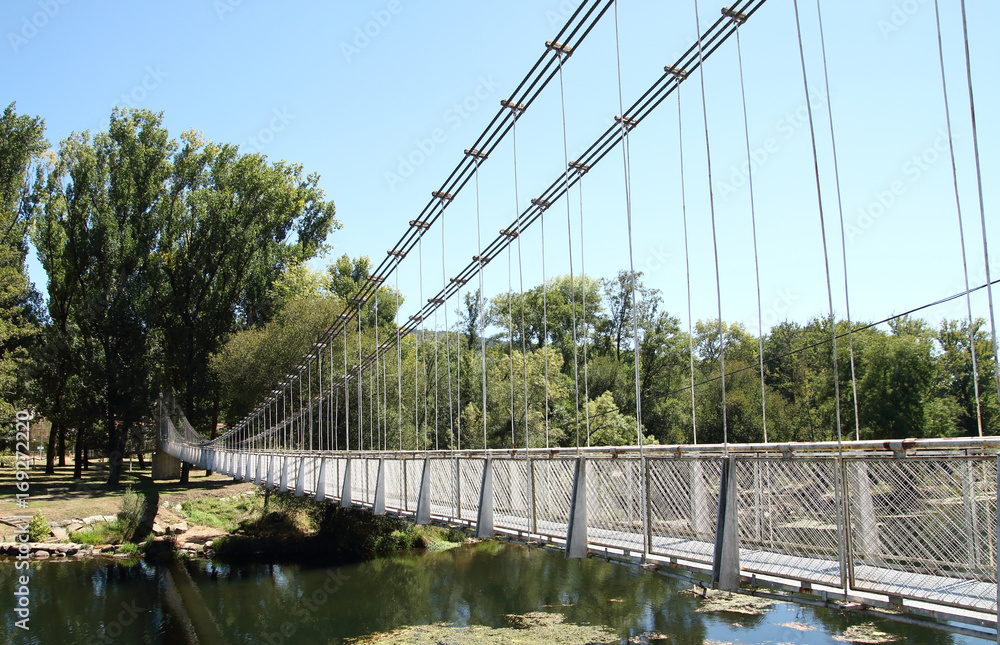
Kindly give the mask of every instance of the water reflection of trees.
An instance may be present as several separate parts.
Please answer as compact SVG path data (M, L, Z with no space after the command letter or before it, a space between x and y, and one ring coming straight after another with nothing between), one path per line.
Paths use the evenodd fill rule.
M687 584L635 568L595 560L567 561L561 553L491 542L440 553L402 555L341 568L311 567L304 565L218 565L202 562L187 564L205 606L231 642L269 642L266 636L282 634L284 642L323 642L395 629L400 626L440 622L506 626L505 615L541 611L562 613L568 622L610 626L625 639L649 631L669 635L673 644L701 645L718 624L736 625L772 640L794 643L802 634L777 623L795 621L818 626L828 633L842 634L850 625L872 621L866 617L793 605L777 608L766 616L697 613L701 598L683 591ZM84 642L104 636L104 628L118 619L124 603L135 602L143 611L123 632L119 642L179 643L181 627L171 598L168 568L93 561L33 566L31 582L33 643ZM887 621L875 621L880 629L904 642L952 645L953 635ZM0 567L0 585L14 587L14 567ZM0 604L8 634L15 632L8 599Z

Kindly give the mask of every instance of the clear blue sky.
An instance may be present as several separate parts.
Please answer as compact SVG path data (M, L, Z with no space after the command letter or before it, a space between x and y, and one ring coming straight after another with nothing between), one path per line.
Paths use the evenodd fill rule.
M133 105L162 111L173 136L191 128L318 172L344 226L330 238L334 254L370 255L377 263L413 219L561 26L575 2L508 0L504 2L261 2L230 0L123 3L74 0L9 0L0 7L0 102L16 101L18 113L43 116L53 146L72 131L105 129L112 107ZM845 219L851 227L847 247L853 318L879 319L961 290L962 276L951 168L947 159L933 0L823 2L831 89L824 87L814 1L802 0L803 35L814 102L836 309L843 317L845 300L827 106L833 107ZM815 184L792 2L770 0L741 31L751 146L761 162L753 169L765 328L785 318L804 321L827 310ZM730 40L705 66L724 319L757 328L749 192L739 169L746 157L735 40ZM663 290L667 308L686 323L676 100L672 97L631 136L635 268L645 271L647 285ZM623 93L627 106L695 39L693 2L621 0L619 10ZM570 156L584 149L618 112L614 14L609 14L565 66ZM714 318L716 297L700 87L696 75L683 86L681 106L695 320ZM995 256L1000 254L1000 222L996 222L1000 98L996 73L1000 44L990 28L1000 17L996 3L970 2L971 41L987 219ZM594 277L609 276L628 265L622 159L617 151L586 177L584 188L586 271ZM985 279L958 2L943 2L944 38L972 283ZM518 124L518 198L522 207L562 172L562 141L558 84L553 84ZM480 200L484 243L515 218L510 139L482 169ZM447 212L445 272L452 276L476 253L476 193L470 184ZM565 205L559 202L546 217L546 269L548 276L569 273ZM424 298L441 288L441 230L435 227L424 246ZM525 286L541 282L540 230L524 237ZM439 130L433 152L400 182L389 176ZM419 264L415 253L404 264L400 285L413 305L417 299ZM507 289L507 260L499 259L487 268L487 293ZM576 272L580 271L579 205L575 190L571 202ZM717 17L721 3L699 2L703 28ZM959 303L927 312L931 319L964 315ZM44 276L32 260L32 278L44 289ZM975 298L976 314L986 316L985 297Z

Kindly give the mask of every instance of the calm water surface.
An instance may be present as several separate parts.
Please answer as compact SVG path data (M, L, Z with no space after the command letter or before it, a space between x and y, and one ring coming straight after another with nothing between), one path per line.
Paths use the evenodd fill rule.
M537 611L562 613L568 622L606 625L619 633L624 644L631 637L654 632L670 636L670 643L699 645L705 642L834 644L849 625L868 621L860 617L781 603L759 616L697 612L701 602L683 583L634 568L592 560L567 561L561 553L497 543L483 543L439 553L405 554L358 565L331 567L257 564L234 566L200 562L166 567L105 561L41 562L32 567L30 588L31 606L30 633L14 628L12 593L16 573L10 561L0 563L0 582L5 642L18 645L114 643L182 644L188 642L179 613L186 612L194 625L218 626L202 644L214 639L227 644L342 643L343 639L392 630L399 627L440 622L504 627L506 615ZM877 626L905 643L976 645L986 642L889 622Z

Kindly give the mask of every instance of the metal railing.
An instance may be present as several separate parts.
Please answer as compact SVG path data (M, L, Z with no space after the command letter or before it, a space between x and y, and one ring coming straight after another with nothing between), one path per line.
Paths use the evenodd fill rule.
M170 421L163 449L185 461L284 491L413 517L418 522L440 521L472 527L480 535L503 534L565 548L572 558L594 552L654 565L686 567L725 585L725 568L735 567L737 583L786 588L794 581L798 591L938 616L943 614L980 625L994 625L997 608L997 466L1000 438L797 444L744 444L724 446L671 446L574 449L429 452L248 452L194 444L177 434ZM574 532L584 538L582 554L567 546Z

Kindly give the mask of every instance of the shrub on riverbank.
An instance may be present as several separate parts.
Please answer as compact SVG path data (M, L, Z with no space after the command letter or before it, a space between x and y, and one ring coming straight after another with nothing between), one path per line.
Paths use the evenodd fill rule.
M426 526L415 526L409 522L392 516L377 516L366 510L342 508L332 504L319 504L308 498L297 498L283 493L270 496L269 509L243 519L233 534L216 542L213 546L221 559L300 560L304 557L318 558L332 562L359 562L413 548L426 548L430 550L444 550L465 541L467 535L457 530Z
M28 533L30 542L39 542L49 537L51 530L46 518L40 513L36 511L31 518L28 524Z

